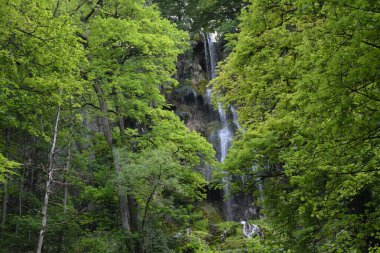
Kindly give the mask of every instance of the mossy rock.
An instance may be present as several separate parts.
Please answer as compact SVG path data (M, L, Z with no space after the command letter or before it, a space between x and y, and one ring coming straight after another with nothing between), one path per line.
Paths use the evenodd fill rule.
M207 80L200 80L199 83L197 83L195 88L198 93L201 94L205 94L206 92L207 86L208 88L209 81Z

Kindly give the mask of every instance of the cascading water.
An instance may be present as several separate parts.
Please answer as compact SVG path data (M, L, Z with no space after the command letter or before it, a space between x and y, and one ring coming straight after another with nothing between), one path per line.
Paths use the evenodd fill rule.
M232 141L233 136L233 132L229 126L226 113L223 108L221 103L218 103L218 110L219 120L221 127L218 131L219 142L220 158L220 162L223 162L226 157L227 153ZM203 33L205 44L205 56L208 67L209 78L210 80L216 77L216 68L217 62L215 46L216 41L215 38L216 34ZM227 177L223 179L224 187L224 194L228 200L225 200L225 208L226 218L229 222L234 219L233 206L233 199L230 192L231 187L229 178ZM211 98L211 90L209 87L206 91L207 100L210 104Z
M209 77L210 79L214 79L216 76L216 72L217 60L215 47L216 39L216 34L210 33L203 34L206 43L205 44L205 54L206 60L209 65L207 66L210 68L208 74L209 72ZM209 89L210 91L211 93L211 89Z
M178 75L181 86L175 90L170 99L171 107L183 121L189 129L194 130L207 137L214 147L216 151L218 160L224 162L229 148L233 139L235 138L235 133L244 134L245 130L239 123L237 111L232 105L224 109L221 104L211 104L211 89L209 88L202 94L196 94L201 91L205 80L210 80L216 77L216 66L218 61L217 46L215 38L215 34L203 34L203 43L199 40L194 49L192 59L182 59L178 65ZM212 187L207 188L207 203L220 210L226 220L235 221L247 220L259 217L259 212L260 208L252 193L245 190L252 189L252 173L248 173L240 177L237 175L230 175L226 173L221 183L225 189L215 189ZM212 176L212 168L205 166L199 166L198 171L204 175L208 182L211 182ZM238 192L232 192L232 183L237 185L242 184L238 189L245 189ZM260 191L261 185L256 184Z
M218 105L218 109L220 120L222 127L218 132L219 139L220 143L220 162L222 163L226 157L227 153L232 141L233 134L229 127L227 123L227 119L226 114L220 103ZM228 221L232 221L234 217L233 210L233 206L234 202L232 196L230 196L231 192L231 188L230 179L227 177L223 179L224 187L224 195L228 198L225 202L226 213L226 217Z

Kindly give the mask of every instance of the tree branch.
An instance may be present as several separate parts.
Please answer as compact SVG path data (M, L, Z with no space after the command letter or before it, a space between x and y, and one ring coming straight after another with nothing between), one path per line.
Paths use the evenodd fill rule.
M361 42L367 45L371 46L375 48L380 49L380 46L377 45L369 42L367 41L363 41Z
M87 22L89 18L93 15L98 8L103 6L103 0L98 0L98 2L96 4L86 16L87 17L81 18L82 23L83 22Z

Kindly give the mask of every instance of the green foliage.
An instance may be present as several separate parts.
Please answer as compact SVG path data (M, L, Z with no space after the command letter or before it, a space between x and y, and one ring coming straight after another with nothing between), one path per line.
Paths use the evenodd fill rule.
M188 47L187 35L161 16L157 8L141 0L89 1L50 1L0 0L0 131L0 181L7 177L7 184L2 185L2 198L9 209L3 209L5 225L1 227L2 249L13 251L29 251L35 248L34 244L38 235L41 206L47 178L46 165L51 146L52 127L59 107L61 114L57 144L53 157L54 163L54 176L49 200L47 230L45 236L44 250L54 252L127 252L126 241L160 237L155 243L151 242L149 247L155 252L162 246L161 252L166 252L166 230L161 228L163 223L178 227L188 222L193 201L204 197L201 189L205 183L203 176L196 171L196 167L214 164L214 152L209 144L195 132L190 132L174 114L162 109L166 105L165 96L178 82L173 78L176 68L177 56ZM118 191L124 191L134 195L138 203L137 226L131 234L119 230ZM105 117L108 121L112 142L99 133L106 125L102 121ZM116 175L115 170L119 165L125 169L125 175ZM153 191L157 196L147 203L147 196ZM92 88L95 83L99 85L101 92ZM21 167L17 174L10 172L17 167ZM148 185L146 180L151 180L155 185ZM144 230L148 223L151 231ZM16 239L24 241L18 244Z
M156 110L151 114L152 120L152 131L145 136L153 141L155 147L168 146L181 162L191 166L197 166L202 163L206 163L212 166L216 165L215 158L215 152L212 148L212 145L205 140L200 134L194 131L190 131L173 112L162 110Z
M104 234L97 234L93 233L87 237L83 237L76 241L70 249L70 252L81 253L110 253L119 252L118 249L119 251L118 245L120 244L120 240L118 240L117 236L103 233Z
M11 169L13 169L19 167L20 165L19 163L12 161L11 161L7 159L0 153L0 182L6 181L5 180L6 174L11 174L13 173Z
M266 220L259 220L253 222L259 225L264 232L265 237L261 238L257 236L250 238L244 237L241 224L237 222L229 222L209 223L209 227L203 228L193 226L188 234L182 234L176 238L176 252L192 252L196 253L201 252L212 252L216 253L239 252L251 253L256 252L264 253L269 252L293 252L285 247L285 242L279 240L278 236L274 235L276 230L267 225Z
M35 245L34 241L28 239L29 235L30 239L37 240L38 231L40 223L40 219L34 215L23 215L21 216L13 215L9 217L9 222L7 225L10 227L14 226L17 227L17 234L10 233L6 233L2 240L1 246L4 250L10 245L17 245L18 248L25 252L35 249ZM6 252L5 250L0 252Z
M164 16L178 24L181 29L192 31L199 31L203 29L213 31L221 27L225 27L221 30L224 30L234 22L241 9L244 7L245 3L241 0L199 0L182 0L173 2L169 0L156 0L156 2Z
M178 83L172 77L175 70L177 55L187 47L186 39L187 35L179 30L167 20L160 17L158 11L150 6L143 6L141 1L115 1L125 8L118 9L114 4L104 4L99 14L94 17L90 24L91 30L83 29L83 34L87 39L88 52L91 63L86 71L89 81L98 80L101 84L102 91L109 107L114 107L118 117L127 118L131 121L145 124L149 124L145 120L152 107L159 108L166 104L162 92L168 91ZM108 14L116 12L113 16ZM108 117L114 117L111 113Z
M81 66L86 64L85 53L75 34L75 29L72 25L71 18L65 14L59 15L53 7L54 1L26 1L22 0L12 1L1 0L0 5L0 70L0 179L4 177L4 170L7 175L7 183L2 186L2 204L8 208L2 208L2 220L5 224L1 230L1 237L6 239L2 240L1 245L5 251L21 251L26 252L35 249L35 244L41 220L39 211L43 202L40 194L44 191L47 159L50 146L50 140L58 106L60 106L63 122L67 122L70 104L74 97L82 93L84 84L80 75ZM58 228L52 225L51 233L57 235ZM15 167L20 167L16 173L10 173ZM61 222L64 215L54 217ZM67 229L68 238L72 230Z
M186 238L186 241L184 246L178 248L179 253L180 252L194 252L194 253L198 252L202 252L211 253L215 252L208 244L206 241L206 237L209 235L205 232L201 231L195 231L191 233L191 235Z
M0 21L0 27L2 31L0 38L1 49L0 54L0 95L0 117L2 118L1 127L11 127L20 128L34 135L40 135L50 138L37 126L44 114L51 113L51 110L71 96L80 92L82 85L79 78L79 64L85 60L84 53L80 44L75 36L74 31L67 16L55 17L51 6L53 1L23 1L1 1L0 6L2 13Z
M156 226L148 226L147 233L146 231L145 238L145 242L143 246L143 250L144 252L159 253L163 253L174 252L169 249L167 239L164 233L161 229Z
M194 215L190 215L193 209L192 204L204 198L202 190L206 183L204 178L195 168L202 165L213 164L215 152L210 144L198 134L187 129L177 116L170 112L157 109L151 116L151 129L143 138L139 138L139 152L130 152L120 149L119 154L126 162L123 166L122 172L116 180L119 190L133 195L141 208L140 217L145 247L150 252L166 252L164 248L157 249L157 247L168 247L161 230L162 222L169 228L183 228L189 224L190 219L195 219ZM160 242L153 241L152 237L160 238L165 241Z
M379 244L377 223L379 199L379 131L378 124L380 116L378 111L380 94L378 89L379 65L379 39L376 34L379 26L378 4L362 1L339 2L335 1L270 1L252 0L250 5L241 16L240 34L232 37L229 46L233 47L233 51L222 66L214 87L222 102L233 104L238 107L239 117L246 132L234 143L225 165L232 173L238 172L251 175L264 181L264 208L268 218L286 239L286 246L298 252L314 250L324 252L329 250L364 251Z

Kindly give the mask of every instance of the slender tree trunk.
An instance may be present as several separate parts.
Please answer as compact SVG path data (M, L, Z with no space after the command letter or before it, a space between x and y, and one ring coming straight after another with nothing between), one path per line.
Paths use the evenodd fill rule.
M32 193L34 193L34 168L35 167L31 166L29 174L29 181L28 185L29 187L29 191Z
M63 211L65 219L66 219L67 210L68 192L68 182L66 177L68 172L69 172L71 163L71 141L70 139L68 146L68 151L66 164L64 172L64 177L63 181L64 187L63 206ZM59 252L64 252L64 246L65 234L63 230L61 232L60 245Z
M71 157L72 141L74 130L74 119L75 115L73 112L72 103L71 99L69 99L70 109L71 121L70 119L69 138L70 138L68 143L67 152L67 158L64 170L63 176L64 192L63 201L63 205L64 219L66 220L68 196L68 183L67 176L71 168ZM65 250L64 244L65 238L65 231L63 230L61 231L60 242L60 247L58 251L59 252L64 252Z
M8 194L8 187L7 178L5 178L5 181L3 185L4 190L2 202L2 206L1 225L1 234L0 238L2 239L4 234L4 230L6 221L7 211L7 205L9 197ZM9 144L10 138L10 133L9 129L5 129L4 135L5 142L5 144L6 148ZM8 153L6 156L8 157Z
M2 207L1 224L1 240L3 237L5 224L6 222L7 209L8 195L8 190L7 181L5 181L3 185L4 193L3 192Z
M68 175L65 175L69 172L71 163L71 144L70 142L68 149L68 157L65 170L64 181L64 197L63 202L64 214L68 213L67 212L67 208L68 192L68 182L66 176Z
M145 206L144 213L142 221L141 230L141 235L140 246L141 252L144 252L146 247L146 242L145 238L146 238L144 234L145 232L145 226L147 218L148 211L150 203L153 197L156 192L156 190L158 186L158 184L155 184L155 185L152 192L150 194L146 201Z
M20 178L19 190L18 199L18 210L19 208L18 216L21 217L22 215L22 195L23 191L24 179L26 176L24 171ZM17 222L15 232L16 236L18 233L19 224Z
M19 209L19 216L23 215L22 214L22 196L24 181L24 175L20 178L19 193L18 199Z
M101 121L103 133L109 146L112 151L113 160L115 172L119 174L121 169L120 158L120 154L115 146L113 137L108 116L108 107L102 90L100 85L99 80L95 79L93 86L98 98L99 102L100 109L102 113ZM129 213L127 201L127 197L125 193L118 193L119 205L119 209L122 228L129 233L131 232L129 220Z
M36 253L41 253L44 237L46 231L47 223L47 211L49 199L49 197L51 190L51 186L53 182L54 168L54 160L57 138L58 132L58 128L60 117L60 107L59 105L57 115L54 127L53 139L50 153L49 154L48 176L48 178L46 182L46 188L43 206L42 209L42 215L41 228L40 230L38 243Z

